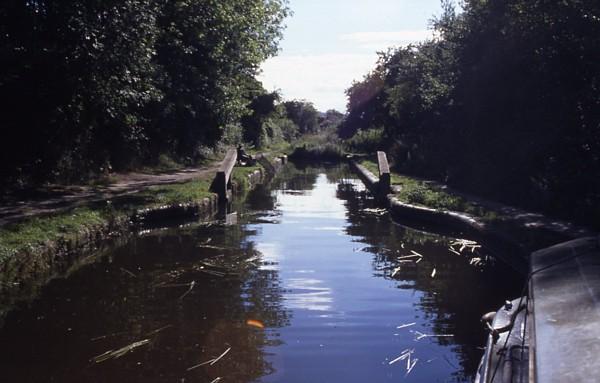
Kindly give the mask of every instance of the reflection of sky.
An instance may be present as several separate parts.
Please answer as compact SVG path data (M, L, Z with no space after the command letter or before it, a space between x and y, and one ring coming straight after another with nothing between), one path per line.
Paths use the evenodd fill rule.
M318 279L302 278L289 278L286 284L286 288L291 291L286 295L287 307L294 309L303 309L317 311L327 311L331 309L332 297L330 288L323 286L324 282Z
M276 224L260 223L257 236L249 238L264 255L263 259L269 268L275 262L283 292L283 302L286 309L292 311L290 326L277 329L282 345L266 350L273 356L271 361L277 372L262 378L261 382L301 383L322 381L333 382L397 381L404 378L406 370L398 365L388 366L386 362L408 347L415 348L423 361L433 358L432 352L425 349L434 347L430 338L415 345L413 330L431 333L428 323L414 306L423 296L422 292L406 289L397 289L395 282L384 279L374 274L372 254L355 249L369 245L347 234L348 223L346 202L337 198L337 184L329 183L325 175L319 175L312 190L304 193L276 192L278 210L281 220ZM449 371L449 366L439 363L433 368L417 368L408 381L432 381ZM417 321L414 327L399 330L395 326Z
M279 244L275 242L272 243L268 242L257 242L255 246L257 250L262 254L262 264L260 268L264 270L277 270L281 257L282 253L279 248Z
M331 194L335 195L337 184L328 184L325 174L319 175L316 183L317 187L311 191L301 194L296 194L281 192L277 194L279 209L285 218L337 218L341 219L345 218L346 211L341 200L331 198Z

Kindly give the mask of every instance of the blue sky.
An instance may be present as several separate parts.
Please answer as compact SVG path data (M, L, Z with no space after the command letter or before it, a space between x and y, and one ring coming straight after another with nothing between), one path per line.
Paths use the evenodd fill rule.
M346 101L343 91L355 80L360 80L374 65L377 58L376 52L384 50L391 46L399 46L423 40L432 34L428 29L430 18L441 13L440 0L291 0L289 6L295 14L286 20L286 28L279 55L266 61L262 67L263 72L259 77L268 91L280 90L285 99L305 99L313 102L318 109L324 111L332 108L345 112Z

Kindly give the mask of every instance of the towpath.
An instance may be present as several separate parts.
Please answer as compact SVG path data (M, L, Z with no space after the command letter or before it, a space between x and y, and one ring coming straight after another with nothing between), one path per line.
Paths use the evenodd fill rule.
M180 183L195 179L213 177L220 164L220 160L198 167L188 167L157 174L148 172L115 173L111 175L109 184L99 186L79 185L49 185L25 192L7 196L0 203L0 226L16 222L29 217L52 214L88 204L138 192L152 186Z

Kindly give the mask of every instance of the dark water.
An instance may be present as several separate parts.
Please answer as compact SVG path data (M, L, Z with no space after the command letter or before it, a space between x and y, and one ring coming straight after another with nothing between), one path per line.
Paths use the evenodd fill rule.
M237 207L240 224L230 226L219 222L145 233L71 273L68 278L51 282L36 301L9 314L0 333L0 368L5 382L367 382L412 382L461 381L473 378L485 336L478 321L481 315L518 294L522 281L507 267L486 257L485 248L464 248L459 256L448 249L454 239L416 231L392 222L385 212L377 210L358 182L343 168L318 169L289 167L282 178L273 182L273 189L260 188L249 195L244 206ZM410 357L413 369L407 374L407 359L388 364L406 349L414 350ZM399 262L412 251L424 256L420 262ZM196 366L224 354L212 364Z

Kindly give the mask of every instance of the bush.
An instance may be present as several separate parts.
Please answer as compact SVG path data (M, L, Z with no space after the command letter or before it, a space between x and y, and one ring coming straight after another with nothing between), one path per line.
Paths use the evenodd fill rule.
M360 130L351 138L346 141L347 146L349 151L355 152L372 153L382 148L383 134L383 128L378 128L376 129Z

